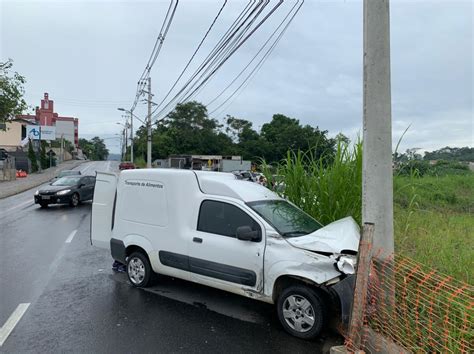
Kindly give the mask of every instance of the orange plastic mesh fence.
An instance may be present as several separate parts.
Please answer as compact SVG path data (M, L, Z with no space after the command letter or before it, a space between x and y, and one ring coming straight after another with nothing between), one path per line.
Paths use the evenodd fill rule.
M403 256L392 257L380 262L377 255L371 260L368 290L363 296L367 296L364 304L362 325L355 332L355 338L346 338L346 345L349 350L364 349L370 352L388 352L386 340L397 344L400 348L410 352L474 353L474 287L445 275ZM354 348L354 343L360 343L359 348ZM358 271L368 271L360 268Z

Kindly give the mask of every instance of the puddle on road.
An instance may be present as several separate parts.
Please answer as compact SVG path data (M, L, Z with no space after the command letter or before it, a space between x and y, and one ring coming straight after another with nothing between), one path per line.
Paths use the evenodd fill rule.
M136 289L138 291L145 291L177 301L218 313L225 316L248 322L259 324L267 324L274 321L274 309L272 305L216 289L197 284L183 280L160 275L158 279L153 286L148 288ZM129 285L126 273L113 273L110 277L115 281Z

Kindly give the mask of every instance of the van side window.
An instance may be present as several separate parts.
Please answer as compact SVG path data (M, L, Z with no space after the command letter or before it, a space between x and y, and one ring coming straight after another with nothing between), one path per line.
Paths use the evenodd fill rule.
M250 216L240 209L232 205L226 203L207 200L201 204L199 215L197 230L210 233L236 238L236 231L239 226L250 226L255 231L261 233L261 229L257 222L254 221Z

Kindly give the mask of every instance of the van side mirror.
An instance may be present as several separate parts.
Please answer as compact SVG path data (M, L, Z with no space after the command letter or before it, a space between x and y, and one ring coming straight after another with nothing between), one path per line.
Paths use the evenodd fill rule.
M250 226L241 226L236 229L236 235L237 239L245 241L260 241L260 236L258 231L254 231Z

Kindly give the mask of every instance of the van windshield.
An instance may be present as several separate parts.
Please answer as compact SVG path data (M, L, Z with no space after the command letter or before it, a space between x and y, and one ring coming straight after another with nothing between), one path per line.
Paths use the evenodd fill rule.
M280 233L283 237L295 237L309 234L321 228L323 226L308 214L284 200L266 200L246 203L261 216Z

